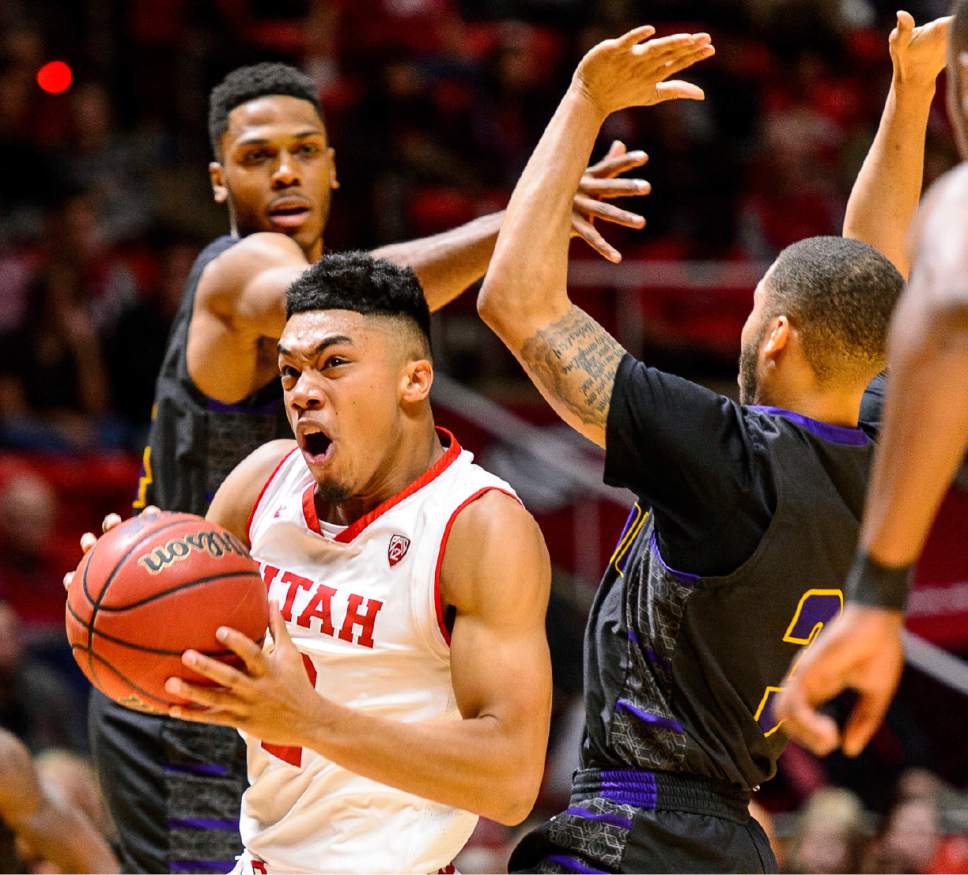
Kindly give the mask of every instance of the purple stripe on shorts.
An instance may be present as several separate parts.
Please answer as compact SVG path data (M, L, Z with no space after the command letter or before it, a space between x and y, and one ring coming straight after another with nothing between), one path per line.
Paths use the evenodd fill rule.
M184 828L191 829L216 830L236 830L240 827L238 820L202 818L183 818L181 819L168 819L168 828L173 829Z
M169 871L173 873L183 872L188 873L210 872L215 873L222 873L231 872L235 865L235 859L229 860L169 860Z
M618 700L616 704L616 709L620 708L625 710L647 723L662 728L668 729L678 733L683 733L683 727L678 721L670 717L664 717L646 712L636 707L630 703L624 700Z
M621 804L629 804L640 808L654 809L657 801L657 789L654 775L650 772L634 772L618 770L605 770L599 773L600 792L603 798Z
M589 809L573 806L567 809L565 813L579 817L587 820L606 823L628 830L632 829L632 820L618 815L606 812L594 812Z
M591 873L591 875L607 875L604 870L595 869L588 866L576 858L564 855L549 855L544 858L544 862L554 863L563 867L569 872L582 873Z
M631 642L637 646L639 645L639 640L636 633L633 628L628 628L627 633L628 638Z
M217 764L197 763L185 763L183 764L167 764L165 767L165 772L192 774L218 776L224 776L228 775L228 768Z

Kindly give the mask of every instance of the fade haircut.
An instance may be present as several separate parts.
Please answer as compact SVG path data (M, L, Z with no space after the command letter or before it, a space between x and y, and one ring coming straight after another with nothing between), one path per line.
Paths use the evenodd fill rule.
M904 284L903 278L891 262L872 247L858 241L839 237L826 236L809 238L789 246L780 254L767 279L767 320L786 314L801 337L806 358L821 383L850 384L873 377L884 365L887 333L891 316Z
M229 73L210 93L209 104L208 129L213 154L219 159L221 137L228 128L228 117L231 111L242 104L261 97L279 95L296 97L312 104L323 121L323 113L313 81L298 69L282 63L262 63L254 65L241 67Z
M419 280L411 268L398 266L388 261L374 258L364 251L350 251L325 255L305 271L287 290L286 303L287 319L300 312L339 309L357 312L364 315L396 318L406 323L419 343L418 354L431 356L430 313Z

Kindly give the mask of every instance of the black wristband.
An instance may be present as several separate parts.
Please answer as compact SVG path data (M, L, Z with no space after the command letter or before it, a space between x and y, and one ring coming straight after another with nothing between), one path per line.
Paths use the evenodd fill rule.
M913 569L913 565L896 568L884 567L862 549L857 554L846 583L845 595L848 602L864 605L904 611L906 606Z

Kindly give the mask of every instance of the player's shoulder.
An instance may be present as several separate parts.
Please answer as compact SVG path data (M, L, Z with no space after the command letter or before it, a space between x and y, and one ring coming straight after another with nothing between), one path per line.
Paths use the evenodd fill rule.
M447 559L465 555L479 557L484 553L492 554L497 560L506 555L513 562L512 555L537 543L544 544L538 523L517 497L497 487L489 488L459 510L454 519L447 544Z
M496 489L490 489L462 508L454 520L444 551L441 568L441 594L448 603L465 612L488 611L512 595L523 604L538 604L546 601L550 580L550 560L544 539L536 520L514 496Z
M242 285L263 270L304 263L305 255L297 243L286 235L274 232L259 232L246 236L216 256L205 266L199 279L198 294L202 300L213 299L230 292L235 296Z

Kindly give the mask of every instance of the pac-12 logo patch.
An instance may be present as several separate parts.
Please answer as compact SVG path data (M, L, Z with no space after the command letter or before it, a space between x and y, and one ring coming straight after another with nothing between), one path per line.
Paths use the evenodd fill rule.
M401 561L407 553L411 542L409 538L399 534L394 534L390 540L388 548L388 557L389 565L392 567Z

